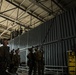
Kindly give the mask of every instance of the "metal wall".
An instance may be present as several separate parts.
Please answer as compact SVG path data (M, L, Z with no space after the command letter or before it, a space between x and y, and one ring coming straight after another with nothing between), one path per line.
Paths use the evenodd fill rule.
M34 29L30 30L29 32L25 33L21 36L18 37L13 40L10 41L11 50L13 45L13 48L17 48L18 46L22 51L23 49L24 53L21 53L21 56L24 55L25 52L26 55L25 50L27 50L27 48L31 46L36 45L42 44L42 43L44 39L45 39L45 40L44 44L43 42L44 48L45 63L46 65L61 66L66 66L67 64L67 51L72 49L73 45L75 45L76 41L76 8L74 8L70 10L65 12L66 13L61 14L57 16L53 19L46 22L39 26ZM25 60L23 57L22 60ZM47 37L46 34L47 34L48 34ZM46 35L46 39L45 38L45 37Z

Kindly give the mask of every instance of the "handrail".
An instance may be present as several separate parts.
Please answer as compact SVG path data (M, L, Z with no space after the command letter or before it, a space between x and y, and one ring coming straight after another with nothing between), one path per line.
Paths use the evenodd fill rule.
M64 67L62 68L67 68L69 66L57 66L49 65L45 65L45 67L54 67L52 68L56 67L60 68Z
M63 75L64 72L66 75L67 73L66 71L65 73L64 67L66 70L68 66L57 66L49 65L45 65L45 73L52 72L56 73L56 75L59 75L59 73L62 73L62 74Z

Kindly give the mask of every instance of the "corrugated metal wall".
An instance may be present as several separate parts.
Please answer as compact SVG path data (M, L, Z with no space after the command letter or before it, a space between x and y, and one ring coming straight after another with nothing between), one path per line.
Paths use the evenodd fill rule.
M25 55L26 55L25 49L26 50L28 49L26 48L34 45L38 45L42 43L46 35L45 43L44 44L44 51L45 61L46 65L61 66L66 66L67 64L67 51L71 49L72 49L72 47L76 42L76 9L74 9L76 8L72 9L68 11L67 11L64 13L55 17L54 19L50 20L45 23L44 23L41 25L24 34L23 35L18 37L13 40L10 41L11 49L14 48L16 49L18 47L22 50L23 48L24 52L25 53L21 53L22 60L26 60L26 59L22 57ZM46 37L47 31L48 33L48 34ZM49 33L48 30L48 28L49 29Z

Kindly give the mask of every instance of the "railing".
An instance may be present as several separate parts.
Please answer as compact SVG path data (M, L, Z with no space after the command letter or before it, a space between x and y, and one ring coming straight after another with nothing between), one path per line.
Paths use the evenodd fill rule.
M52 65L48 66L50 65L45 65L44 72L46 75L49 74L56 75L60 75L58 74L63 75L65 75L63 74L68 75L67 72L67 66L50 66ZM23 71L28 72L29 69L28 66L21 66L20 65L19 70L23 72ZM38 73L38 72L37 71L37 73Z
M60 75L58 74L65 75L63 74L67 75L67 66L56 66L46 65L45 68L45 74L51 73L55 75Z

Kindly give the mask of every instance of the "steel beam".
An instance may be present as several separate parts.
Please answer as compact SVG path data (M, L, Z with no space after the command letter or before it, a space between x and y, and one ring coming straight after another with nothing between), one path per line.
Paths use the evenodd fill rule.
M11 36L8 37L4 35L5 36L1 36L0 39L6 38L7 39L11 38L9 37Z
M20 15L19 14L18 21L21 17L22 18L23 15L29 10L30 10L30 8L34 6L34 4L30 4L27 9L26 12L25 12ZM21 4L20 5L21 7ZM29 17L29 14L28 15Z
M6 30L7 27L2 25L1 23L0 25L0 29L2 29L2 28ZM7 29L10 31L12 31L12 29Z
M27 29L31 29L31 28L26 26L18 21L16 21L13 19L3 14L0 14L0 17L2 17L6 19L16 23L21 26L25 27Z
M5 35L10 36L9 34L5 33L1 36ZM4 31L0 31L0 35L2 32Z
M30 15L27 15L20 18L19 16L18 20L21 20L22 18L22 20Z
M1 24L3 22L7 20L2 20L4 21L0 21Z
M18 17L18 19L22 18L22 17L25 13L26 12L21 12ZM29 15L29 14L28 13L28 15Z
M21 6L25 1L26 0L23 0L20 5Z
M44 20L44 18L41 17L41 16L38 16L40 14L34 13L34 11L28 10L28 12L27 12L29 15L34 16L35 18L39 19L40 21L45 22L46 20ZM5 0L18 8L24 11L24 12L26 12L27 8L23 6L19 6L17 2L15 3L15 2L13 2L9 0ZM17 3L17 4L16 3Z
M39 2L35 1L33 2L32 0L28 0L30 1L44 10L50 14L54 13L53 10L50 9L44 5L40 2L38 1Z
M29 23L31 21L27 21L25 24ZM33 24L35 24L41 21L38 21ZM31 22L33 20L32 18ZM33 25L32 24L32 26L33 26Z
M0 6L0 10L1 12L1 8L2 6L3 0L1 0Z
M0 12L0 14L2 14L9 11L16 9L16 7L14 8L12 8L2 12Z
M62 11L63 11L67 10L64 8L58 3L54 0L51 1L56 4Z

